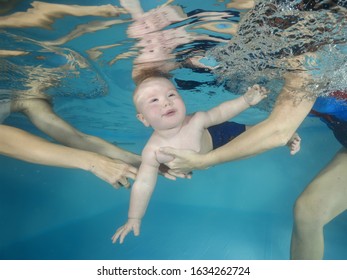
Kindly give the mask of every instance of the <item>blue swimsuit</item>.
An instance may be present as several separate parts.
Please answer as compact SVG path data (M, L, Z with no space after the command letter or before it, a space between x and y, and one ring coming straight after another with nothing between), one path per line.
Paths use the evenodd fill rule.
M240 124L235 122L225 122L223 123L209 127L208 130L211 136L213 144L213 149L216 149L221 146L229 142L234 138L236 137L242 133L246 130L246 126L244 124Z
M326 123L328 127L332 130L336 138L343 146L347 148L347 92L337 91L331 94L330 97L319 97L316 101L311 112L311 115L319 117L322 121Z

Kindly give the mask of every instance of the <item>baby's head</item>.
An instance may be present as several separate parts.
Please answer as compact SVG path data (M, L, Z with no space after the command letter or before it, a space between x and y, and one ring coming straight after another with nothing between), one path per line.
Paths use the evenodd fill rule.
M186 113L185 105L181 97L172 82L167 78L159 76L153 76L146 79L139 83L133 94L133 99L137 112L137 118L146 126L150 126L157 130L164 130L173 128L183 123Z

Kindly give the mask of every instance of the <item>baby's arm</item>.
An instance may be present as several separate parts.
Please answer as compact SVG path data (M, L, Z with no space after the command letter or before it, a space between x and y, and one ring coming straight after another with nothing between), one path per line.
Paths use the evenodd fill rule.
M206 112L199 112L199 114L203 119L205 128L230 120L233 117L237 115L251 106L257 104L263 99L267 97L268 92L265 88L258 85L254 85L253 87L248 88L247 92L242 96L235 99L224 102L217 106Z
M154 150L150 149L145 149L142 155L143 156L143 160L141 164L135 181L132 188L131 193L129 210L128 215L128 221L116 231L112 238L113 243L116 243L119 237L120 243L123 243L124 239L129 232L133 231L135 236L137 236L140 234L140 230L141 220L144 215L156 183L159 164L156 160Z

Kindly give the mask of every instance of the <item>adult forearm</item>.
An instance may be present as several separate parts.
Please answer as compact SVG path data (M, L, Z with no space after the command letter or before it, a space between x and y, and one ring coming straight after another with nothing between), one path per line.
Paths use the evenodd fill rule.
M111 158L118 159L123 161L127 163L138 167L141 163L141 156L138 155L123 149L100 138L99 138L92 136L87 137L89 138L95 143L95 147L99 147L99 149L95 151L100 153Z
M140 166L141 162L141 157L138 155L125 150L118 147L117 146L106 141L101 138L86 134L73 130L68 133L66 132L59 135L55 134L51 136L61 143L67 146L96 153L106 156L110 158L117 159L136 167Z
M273 128L271 123L267 120L257 125L252 127L228 143L221 147L203 156L202 165L200 168L204 168L215 165L221 163L235 160L250 157L274 148L286 145L289 139L287 136L291 133L286 133L280 129Z
M0 153L7 156L33 163L70 168L78 168L88 170L91 168L89 165L90 160L85 160L93 155L86 152L63 146L51 143L41 138L35 136L19 129L3 125L1 125L0 128L1 133L0 144Z
M50 105L45 99L34 99L19 103L25 108L20 108L22 113L28 116L32 123L43 132L60 143L66 146L96 153L115 159L122 160L122 161L135 166L139 166L141 160L140 156L122 149L106 141L101 138L83 133L77 130L64 120L55 114Z
M225 145L203 156L202 167L206 167L225 162L244 158L252 156L274 148L286 145L287 143L298 128L309 112L313 105L314 101L313 99L302 99L299 104L294 104L294 101L290 100L282 100L277 104L269 117L264 121L252 127Z
M121 148L102 139L94 136L84 134L76 141L71 141L66 145L73 147L90 151L101 154L110 158L117 159L137 167L141 164L141 157L138 155L130 152Z

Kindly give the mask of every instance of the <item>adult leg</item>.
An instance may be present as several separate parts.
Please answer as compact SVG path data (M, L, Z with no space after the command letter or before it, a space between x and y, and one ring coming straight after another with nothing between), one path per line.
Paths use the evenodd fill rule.
M334 158L325 169L321 171L300 196L296 202L294 209L294 225L291 244L291 259L322 259L324 252L324 242L323 227L333 219L347 209L347 149L343 148Z

